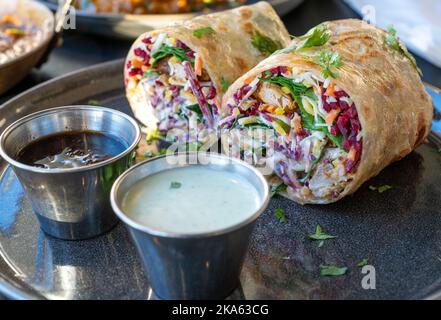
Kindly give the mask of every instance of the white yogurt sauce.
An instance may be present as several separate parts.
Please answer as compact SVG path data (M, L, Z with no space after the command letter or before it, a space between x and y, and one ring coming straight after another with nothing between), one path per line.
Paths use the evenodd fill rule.
M217 231L240 223L255 213L262 204L256 189L250 182L239 176L229 172L211 169L202 165L195 165L187 167L173 169L161 172L145 178L131 187L123 199L122 208L126 215L136 222L155 230L161 231L190 234Z

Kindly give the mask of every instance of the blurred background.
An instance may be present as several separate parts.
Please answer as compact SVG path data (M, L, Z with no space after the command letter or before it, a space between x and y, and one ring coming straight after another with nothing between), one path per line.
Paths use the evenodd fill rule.
M39 69L35 69L16 85L5 93L0 95L0 104L29 88L52 78L95 64L124 57L136 36L144 31L174 20L187 19L196 14L213 10L220 10L245 3L252 3L258 1L234 0L195 0L191 1L181 0L77 0L75 6L75 14L70 21L65 20L65 28L74 25L75 29L64 30L62 45L52 51L47 61ZM416 56L417 61L424 74L424 81L441 88L441 4L440 0L425 0L419 1L405 0L272 0L271 2L277 9L291 34L296 35L302 34L322 21L345 18L363 18L383 28L393 24L401 37ZM37 0L55 11L60 0ZM0 0L0 18L3 11L16 0Z

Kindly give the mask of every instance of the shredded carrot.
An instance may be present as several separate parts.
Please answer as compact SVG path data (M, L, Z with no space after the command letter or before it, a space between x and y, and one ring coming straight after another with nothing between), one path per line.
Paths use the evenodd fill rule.
M141 68L143 66L143 62L135 58L136 59L132 59L131 63L134 68Z
M217 98L216 97L213 101L215 106L216 106L218 110L220 109L221 105L221 103L219 99Z
M356 152L355 148L351 147L349 152L348 155L348 160L353 161L355 161L356 157Z
M271 113L273 113L276 109L277 108L273 105L271 105L267 107L266 110L267 111Z
M150 68L144 65L141 67L141 69L143 72L147 72L149 69Z
M341 111L339 108L337 109L331 110L327 116L326 117L326 121L325 119L326 124L331 125L335 120Z
M326 96L333 96L334 98L335 94L335 86L334 82L331 82L327 88L327 89L325 93Z
M299 115L296 112L292 121L293 126L294 130L295 133L299 133L302 129L301 119Z
M253 81L253 77L249 77L245 79L244 83L247 85L248 85Z
M202 74L202 60L200 56L198 54L195 60L195 69L196 75L201 76Z

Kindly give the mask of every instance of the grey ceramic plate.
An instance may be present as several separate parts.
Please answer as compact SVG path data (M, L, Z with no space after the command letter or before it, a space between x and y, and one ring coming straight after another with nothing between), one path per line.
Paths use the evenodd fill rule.
M141 34L147 31L161 27L174 21L187 20L201 13L177 14L153 14L145 15L123 14L91 14L84 11L77 11L76 17L77 29L82 32L95 34L110 37L114 37L128 39L132 39L136 38ZM304 0L268 0L275 8L279 15L283 16L299 5ZM57 9L57 0L39 0L47 5L53 10ZM260 0L249 0L247 4L257 3Z
M441 230L441 140L432 134L429 142L401 161L392 165L350 197L335 204L324 206L301 206L280 197L273 198L268 209L258 221L241 277L241 287L231 298L262 299L357 299L434 298L441 294ZM0 161L0 292L12 298L83 299L143 299L152 298L149 287L125 228L121 223L111 232L95 239L78 242L65 242L47 237L41 231L20 185L10 168ZM87 103L91 99L99 100L105 106L130 112L123 93L122 80L123 61L121 60L85 69L38 86L0 107L0 131L13 121L34 111L62 105ZM376 269L376 290L364 290L361 285L363 274L355 265L365 257ZM322 248L305 237L305 233L312 233L318 223L330 234L337 235L338 239L327 242ZM320 264L346 266L350 269L345 276L332 278L320 277ZM275 208L284 208L289 222L281 225L273 214ZM394 188L382 194L369 190L368 185L390 184ZM441 95L431 90L440 111ZM435 124L439 131L439 112Z

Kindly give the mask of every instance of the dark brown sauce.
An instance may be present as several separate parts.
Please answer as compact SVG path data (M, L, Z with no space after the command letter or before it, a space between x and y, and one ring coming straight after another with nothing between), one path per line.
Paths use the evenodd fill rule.
M48 136L34 141L22 149L16 157L16 160L22 163L33 166L50 169L59 168L71 168L82 167L104 161L120 154L127 149L126 145L118 139L108 135L93 131L74 131L70 132L65 132Z

